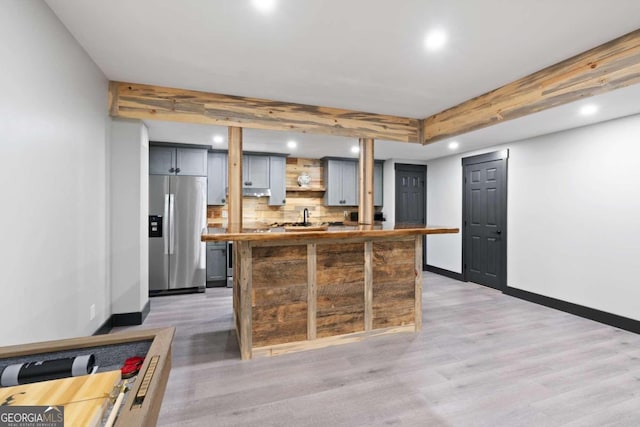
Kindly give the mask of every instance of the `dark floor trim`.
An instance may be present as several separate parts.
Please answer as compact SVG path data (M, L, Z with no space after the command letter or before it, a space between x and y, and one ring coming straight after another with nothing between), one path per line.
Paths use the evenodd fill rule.
M531 302L549 307L595 321L635 333L640 333L640 321L591 308L561 300L519 289L510 287L507 287L502 293Z
M140 325L143 323L150 311L150 300L148 300L146 305L143 308L141 312L126 313L112 314L112 327L123 326L127 326Z
M92 335L98 335L109 334L113 327L124 326L128 326L141 325L149 314L150 310L150 300L148 300L141 312L126 313L112 314Z
M112 315L93 333L94 336L97 335L109 334L113 326L112 325Z
M452 272L452 271L444 269L429 265L425 265L427 266L424 266L424 271L428 271L434 273L447 277L460 281L464 281L463 276L461 273Z

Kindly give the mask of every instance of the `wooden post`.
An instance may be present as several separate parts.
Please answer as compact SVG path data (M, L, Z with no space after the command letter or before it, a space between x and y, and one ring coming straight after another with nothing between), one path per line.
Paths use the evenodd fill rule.
M359 153L359 215L359 223L363 224L372 225L374 216L373 199L373 177L374 155L374 140L370 138L360 138L359 143L360 150Z
M229 127L228 144L228 232L242 232L242 220L243 216L242 207L242 196L243 192L242 173L242 128L238 127Z
M365 331L371 331L373 328L373 242L369 240L364 242L364 317Z
M252 358L252 336L253 332L252 319L252 250L250 246L250 242L245 241L235 242L239 247L237 253L239 258L238 263L240 271L234 270L234 275L239 274L240 299L239 303L240 307L240 348L242 360L247 360Z
M418 234L415 238L415 310L414 314L415 328L416 333L422 329L422 249L423 236Z
M317 311L317 266L316 243L311 243L307 245L307 279L308 283L307 308L307 340L315 340L317 336L317 325L316 321Z

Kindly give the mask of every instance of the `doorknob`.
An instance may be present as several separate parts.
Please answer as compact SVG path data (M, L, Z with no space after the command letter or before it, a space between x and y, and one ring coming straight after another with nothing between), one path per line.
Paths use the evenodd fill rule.
M493 233L500 235L501 235L502 231L501 233L501 230L497 230Z

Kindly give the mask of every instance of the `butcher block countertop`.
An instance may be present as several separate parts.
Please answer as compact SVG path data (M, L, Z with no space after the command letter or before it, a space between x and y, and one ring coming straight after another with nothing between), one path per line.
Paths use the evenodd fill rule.
M398 225L392 228L384 225L368 225L346 226L329 226L327 230L311 231L286 231L284 227L262 228L250 228L245 226L241 232L228 232L226 228L209 228L201 237L201 241L275 241L339 239L358 238L391 238L407 236L438 234L454 234L459 232L458 228L442 226L420 225Z

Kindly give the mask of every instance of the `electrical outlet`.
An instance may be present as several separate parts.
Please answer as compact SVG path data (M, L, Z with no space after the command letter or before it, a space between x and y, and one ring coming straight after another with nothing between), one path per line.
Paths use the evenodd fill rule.
M92 304L90 307L90 319L88 320L93 320L95 318L96 314L96 309L95 304Z
M222 218L227 218L228 216L228 212L225 210L223 210L222 213Z

